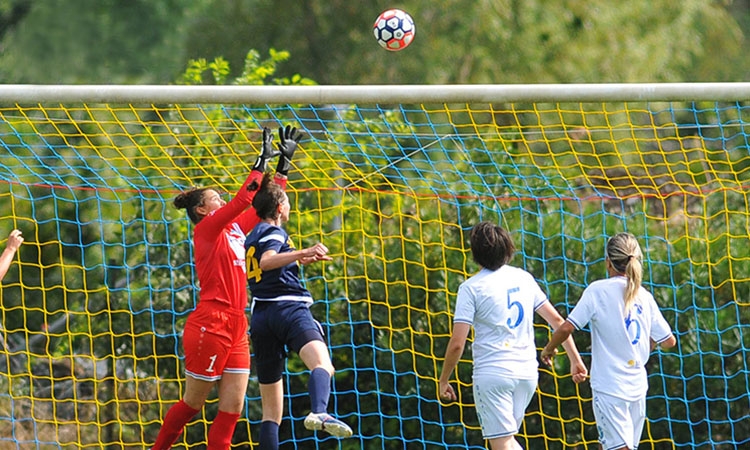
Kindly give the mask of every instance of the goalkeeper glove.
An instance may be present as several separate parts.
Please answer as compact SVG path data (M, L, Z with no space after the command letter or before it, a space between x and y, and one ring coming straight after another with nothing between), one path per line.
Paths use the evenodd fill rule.
M267 167L267 161L279 154L279 152L274 150L273 143L273 137L272 133L270 129L264 126L263 131L263 135L262 150L255 163L251 170L256 170L261 172L265 172Z
M280 156L277 167L276 172L286 177L291 166L291 159L299 143L303 136L303 134L293 127L288 124L285 128L279 127L279 138L280 142L277 146Z

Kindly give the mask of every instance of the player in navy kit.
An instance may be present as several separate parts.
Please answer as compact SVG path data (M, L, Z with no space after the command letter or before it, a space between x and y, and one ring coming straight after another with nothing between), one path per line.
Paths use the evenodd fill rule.
M245 311L248 303L246 282L244 241L246 235L260 220L250 205L262 179L269 158L281 154L275 176L268 174L275 186L283 192L291 159L300 136L295 133L293 128L279 129L278 153L273 147L273 136L268 128L263 129L262 152L239 191L227 204L215 190L210 188L194 188L180 194L174 199L175 207L187 209L188 216L194 224L193 241L196 271L200 288L200 298L195 311L191 312L185 325L182 340L185 356L185 389L183 398L170 408L165 418L152 450L168 450L188 423L202 408L214 386L218 386L218 412L209 430L207 450L227 450L230 446L233 433L244 403L250 369L249 344L247 337L248 322Z
M248 286L252 294L251 320L250 327L262 404L262 420L259 441L260 450L278 450L278 433L283 413L283 390L282 377L287 349L296 352L311 372L308 386L312 410L303 423L307 429L325 431L336 437L348 437L353 434L350 427L327 413L332 377L334 370L321 326L314 318L309 308L313 301L311 294L302 284L299 275L299 265L332 260L325 245L321 243L302 249L295 249L282 225L288 221L290 206L287 194L266 175L252 204L261 220L246 239Z
M642 253L636 237L629 233L618 233L609 239L606 246L606 267L609 278L595 281L588 286L563 325L557 329L541 353L543 363L550 364L558 345L569 337L575 329L581 329L590 323L592 352L591 361L591 383L595 418L599 432L600 449L609 450L632 450L638 447L646 416L646 398L648 383L645 365L653 348L657 345L665 348L674 347L676 340L653 297L641 284L642 276Z

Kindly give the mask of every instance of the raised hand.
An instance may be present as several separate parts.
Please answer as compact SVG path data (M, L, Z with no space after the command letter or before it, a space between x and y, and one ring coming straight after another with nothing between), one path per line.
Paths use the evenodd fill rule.
M304 135L294 127L288 125L285 127L279 127L279 142L277 146L280 155L276 171L279 174L286 176L291 166L291 159L299 143Z
M273 144L273 135L270 129L264 126L263 131L263 135L262 150L255 163L252 170L257 170L261 172L265 172L267 167L267 162L274 157L280 154L280 151L275 150Z

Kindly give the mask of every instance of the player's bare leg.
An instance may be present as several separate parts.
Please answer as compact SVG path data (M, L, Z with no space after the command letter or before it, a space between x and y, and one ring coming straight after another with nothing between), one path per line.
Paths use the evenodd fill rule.
M495 438L489 440L491 450L523 450L521 446L515 438L514 436L504 436L506 437Z

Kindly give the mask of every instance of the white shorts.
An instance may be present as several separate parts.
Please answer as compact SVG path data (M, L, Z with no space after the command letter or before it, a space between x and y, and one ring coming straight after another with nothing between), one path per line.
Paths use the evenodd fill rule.
M645 396L638 400L630 401L594 391L593 396L593 408L595 420L599 434L599 442L604 450L617 449L625 446L629 449L637 449L641 437L646 416L646 403Z
M537 385L537 380L517 379L494 375L474 375L473 380L473 391L477 414L484 439L493 439L517 434L524 418L526 409L534 395Z

